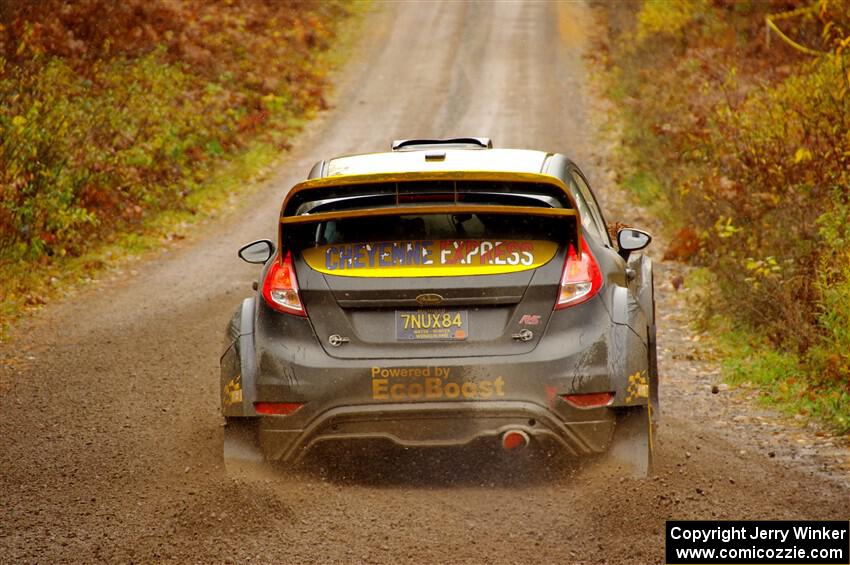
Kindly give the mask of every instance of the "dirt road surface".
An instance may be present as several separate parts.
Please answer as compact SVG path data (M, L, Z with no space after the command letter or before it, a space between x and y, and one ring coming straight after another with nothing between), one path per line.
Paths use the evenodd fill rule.
M198 229L179 245L126 269L17 326L13 342L0 348L0 562L368 563L661 563L665 519L850 518L850 489L839 472L825 473L807 455L770 457L755 432L730 433L717 416L746 410L704 390L683 349L688 333L686 316L664 310L680 306L661 295L663 417L657 475L649 480L622 479L600 462L579 466L520 460L505 463L469 455L409 456L383 453L346 463L320 461L300 471L239 480L225 477L220 459L221 421L218 409L218 359L225 322L259 271L238 261L234 250L253 238L273 236L278 203L288 187L304 177L313 161L338 154L386 149L393 137L490 135L499 146L556 149L574 157L601 186L608 184L595 146L585 63L587 8L579 3L455 3L404 3L384 5L367 19L351 61L339 77L335 107L300 136L275 180L240 204L240 211ZM622 220L635 221L621 208ZM616 206L616 194L604 197Z

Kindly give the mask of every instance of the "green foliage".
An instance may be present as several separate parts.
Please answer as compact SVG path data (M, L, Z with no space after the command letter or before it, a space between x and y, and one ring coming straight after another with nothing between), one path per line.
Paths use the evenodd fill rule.
M721 295L729 310L768 334L775 344L803 352L817 340L816 306L819 297L815 283L819 268L828 268L820 259L831 245L818 230L818 219L830 208L830 193L837 187L848 187L850 164L850 97L841 95L843 73L841 60L829 58L800 68L800 72L773 86L754 90L740 105L720 104L709 118L706 134L697 145L704 160L693 165L701 177L688 179L692 186L700 185L683 202L704 234L703 261L715 268L725 282ZM734 227L734 237L725 240L717 221ZM772 263L772 267L753 270L750 265Z
M171 211L195 213L218 171L262 143L283 149L299 124L326 105L323 92L328 63L324 57L342 22L353 13L346 0L261 2L233 0L222 2L147 0L68 2L62 0L14 3L0 10L0 301L0 317L7 319L22 296L31 304L32 271L49 272L57 261L68 262L131 231L141 231L157 217Z
M800 366L798 358L792 353L778 351L769 347L764 343L752 343L751 337L745 333L732 331L724 341L727 356L724 362L727 377L733 383L739 384L747 382L760 385L772 389L771 396L787 394L789 390L788 383L799 377L800 373Z
M639 43L650 37L661 35L676 36L698 16L703 12L707 4L707 0L645 0L637 16L637 25L636 38Z
M23 4L1 13L11 21L0 22L0 48L6 55L0 61L0 265L52 256L77 255L109 233L137 225L146 217L164 210L185 208L186 199L222 160L245 148L248 141L262 136L284 146L292 125L325 104L320 92L325 71L317 57L333 36L336 23L349 13L339 1L316 4L290 2L233 4L142 2L113 3L99 0L67 5L57 0Z
M723 367L726 380L735 385L756 385L762 392L762 398L765 403L790 415L800 415L812 417L826 423L838 434L850 433L850 392L839 383L823 384L817 375L810 373L808 364L792 353L775 349L769 343L755 339L749 332L727 331L721 334L721 345L724 355Z
M142 211L177 206L195 162L191 152L212 135L210 127L203 123L204 112L220 111L213 102L201 99L196 107L183 97L189 78L178 67L164 63L159 52L135 60L117 59L96 67L88 78L81 77L59 58L51 58L35 70L18 67L0 76L0 127L4 131L0 145L0 215L4 220L0 226L0 257L6 260L33 259L45 254L77 254L86 246L86 238L139 218Z
M761 341L755 359L729 368L734 375L750 374L749 381L786 382L787 395L770 390L771 398L790 401L796 395L813 405L807 409L846 430L841 418L847 418L850 387L850 258L848 254L850 210L850 72L847 0L822 0L810 10L779 20L789 34L817 49L833 48L835 55L816 58L802 55L778 40L766 46L763 31L764 19L774 5L679 4L666 15L655 2L646 1L633 13L633 25L615 39L611 57L619 100L625 109L627 154L637 171L653 170L657 181L658 210L675 215L680 233L694 233L700 244L691 261L712 271L714 283L710 298L704 301L707 316L724 315L745 335L757 335ZM646 183L629 182L640 198L647 199ZM674 237L668 256L682 256L673 252L677 242Z
M850 192L846 188L835 190L832 196L832 207L818 219L820 236L826 247L821 254L817 280L818 300L817 322L820 333L818 342L808 353L809 363L822 382L828 385L844 386L848 389L847 381L850 374Z
M623 183L633 194L637 196L639 202L645 205L654 205L658 204L659 199L666 198L662 187L655 176L650 171L637 171L629 176Z

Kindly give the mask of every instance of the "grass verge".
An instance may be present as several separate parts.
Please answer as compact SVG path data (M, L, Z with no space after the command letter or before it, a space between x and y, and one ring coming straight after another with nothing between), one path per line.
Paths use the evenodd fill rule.
M778 349L767 339L748 328L737 326L730 317L718 313L709 317L700 317L697 322L698 328L709 336L711 344L719 354L723 380L731 386L757 389L760 404L792 417L816 420L835 433L841 435L850 433L850 395L841 382L825 381L817 376L808 373L808 363L793 351ZM706 268L696 268L690 272L687 283L694 293L690 306L696 311L704 311L705 307L699 304L711 298L714 293L715 278Z
M672 12L665 3L646 0L626 5L600 5L609 35L595 57L605 66L607 91L621 120L621 169L626 171L622 185L663 222L669 244L663 256L699 266L706 296L694 309L708 324L726 358L724 376L732 384L750 383L762 390L764 401L785 412L822 421L840 434L850 433L850 252L850 203L847 134L850 113L847 38L850 33L849 0L811 2L804 11L810 16L783 21L795 38L821 52L814 58L768 42L763 33L764 20L782 7L764 3L726 4L689 0Z

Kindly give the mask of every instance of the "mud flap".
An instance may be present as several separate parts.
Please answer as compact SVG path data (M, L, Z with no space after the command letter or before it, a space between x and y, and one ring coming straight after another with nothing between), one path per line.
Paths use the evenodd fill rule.
M654 429L651 404L630 409L619 414L613 440L609 450L608 456L614 464L619 466L636 478L651 476L654 450L653 437Z
M223 455L225 470L228 475L242 475L256 470L264 466L265 459L259 444L257 434L257 420L252 418L227 417L225 422L223 448Z

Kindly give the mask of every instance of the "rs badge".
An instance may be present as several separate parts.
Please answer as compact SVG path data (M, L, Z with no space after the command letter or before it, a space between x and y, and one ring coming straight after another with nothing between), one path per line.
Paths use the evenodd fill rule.
M540 320L541 316L534 314L524 314L519 321L519 325L533 325L535 326L540 324Z

